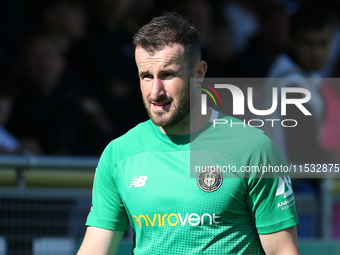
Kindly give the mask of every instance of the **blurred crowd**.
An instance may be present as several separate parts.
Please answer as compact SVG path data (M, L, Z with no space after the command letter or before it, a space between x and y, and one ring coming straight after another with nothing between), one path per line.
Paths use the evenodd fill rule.
M231 77L254 78L258 77L303 78L340 77L340 1L244 0L166 0L162 1L150 0L21 0L10 1L0 0L0 153L15 154L25 153L57 155L100 155L106 144L140 122L148 119L139 91L139 82L134 59L134 49L131 41L134 34L141 26L165 11L175 11L193 20L201 35L203 58L208 64L208 77ZM286 119L299 119L299 127L294 129L273 129L267 133L282 150L289 162L296 163L340 162L340 87L332 82L318 84L313 87L302 83L288 86L307 88L314 96L306 106L313 116L300 116L296 110ZM271 98L271 83L258 89L257 95L258 101L264 102Z

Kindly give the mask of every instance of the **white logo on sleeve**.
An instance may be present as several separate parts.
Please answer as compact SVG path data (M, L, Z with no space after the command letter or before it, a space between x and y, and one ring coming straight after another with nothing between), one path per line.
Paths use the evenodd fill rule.
M293 192L291 185L291 180L289 176L288 175L288 179L285 175L284 178L280 177L279 178L279 182L278 187L276 192L276 196L283 194L283 198L285 198L292 194ZM286 192L284 191L287 190ZM286 186L286 190L285 188Z
M130 184L128 188L137 187L142 187L146 184L146 180L149 178L146 176L138 176L140 177L134 176L132 179Z

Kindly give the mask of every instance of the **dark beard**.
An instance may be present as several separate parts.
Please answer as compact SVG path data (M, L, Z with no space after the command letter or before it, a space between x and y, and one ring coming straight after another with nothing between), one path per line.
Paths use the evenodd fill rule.
M174 110L172 114L169 118L162 118L163 113L159 113L157 119L152 115L151 111L147 106L144 100L143 101L146 108L148 114L153 123L158 126L164 127L168 127L176 125L188 116L190 112L190 79L189 79L186 84L186 85L183 89L181 94L178 100L178 106L172 105L174 108ZM162 98L160 98L156 101L162 101Z

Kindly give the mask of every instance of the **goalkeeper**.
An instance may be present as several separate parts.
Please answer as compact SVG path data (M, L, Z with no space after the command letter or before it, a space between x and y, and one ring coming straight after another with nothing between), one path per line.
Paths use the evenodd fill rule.
M272 173L272 176L250 176L236 172L234 176L225 176L217 170L212 168L197 173L196 178L190 178L190 166L195 159L201 165L207 165L206 159L213 160L210 165L222 165L228 162L238 166L253 165L286 165L285 161L281 153L273 143L258 129L240 125L229 127L222 125L213 128L212 120L226 117L215 110L209 108L206 115L202 115L197 110L201 109L201 90L190 83L191 77L202 83L208 66L201 58L198 32L187 20L176 14L164 14L142 27L134 37L135 55L143 101L151 119L138 125L119 138L112 141L105 149L99 161L94 180L92 206L86 223L88 227L78 255L90 254L94 255L115 254L130 221L134 234L134 244L132 253L140 255L165 254L274 254L299 254L297 239L296 226L298 222L290 178L286 173Z

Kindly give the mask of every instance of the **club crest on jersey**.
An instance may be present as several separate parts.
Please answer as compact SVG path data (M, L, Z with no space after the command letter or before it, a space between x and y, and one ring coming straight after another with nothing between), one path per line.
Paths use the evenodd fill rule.
M223 182L223 177L220 171L214 167L212 166L210 167L206 167L202 169L199 173L197 177L197 183L200 189L206 192L211 192L215 191L220 188Z

